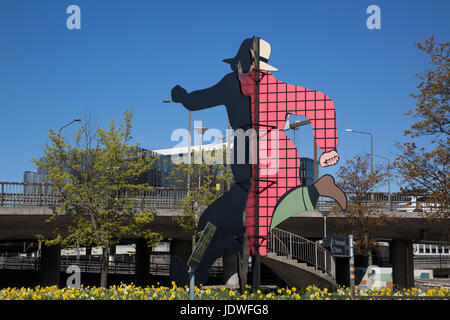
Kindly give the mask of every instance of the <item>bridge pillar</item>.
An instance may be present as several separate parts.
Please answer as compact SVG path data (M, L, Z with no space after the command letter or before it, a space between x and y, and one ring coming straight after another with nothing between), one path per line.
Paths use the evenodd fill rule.
M40 271L39 274L39 286L51 286L55 285L59 287L60 283L60 268L61 246L59 245L47 246L42 243L41 246Z
M390 244L390 254L392 266L393 285L398 287L405 288L410 288L414 286L414 277L413 254L413 248L412 241L408 240L393 240Z
M231 252L230 250L226 249L223 253L222 260L223 258L223 279L224 283L228 286L232 286L239 287L239 280L237 266L237 259L236 255Z
M140 238L136 240L135 263L135 279L134 281L137 286L147 286L150 282L150 257L151 249L148 247L146 239Z
M192 241L190 240L172 239L170 242L170 253L171 257L176 256L180 258L182 263L185 267L187 267L187 263L189 259L192 252ZM176 281L175 272L174 274L174 269L171 265L170 270L170 280L172 281ZM172 260L171 258L171 263L172 265Z

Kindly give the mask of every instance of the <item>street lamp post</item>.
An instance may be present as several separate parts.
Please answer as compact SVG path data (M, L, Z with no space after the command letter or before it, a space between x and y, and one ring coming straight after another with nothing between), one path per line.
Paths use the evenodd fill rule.
M294 144L296 147L296 130L301 126L311 124L311 120L300 121L298 120L291 124L290 123L290 117L288 116L284 130L291 129L295 130L294 131ZM317 181L318 177L318 172L317 151L317 143L315 137L313 138L314 148L314 181ZM326 226L327 213L323 213L323 223L324 221L323 230L323 238L325 239L327 234L326 233L327 224ZM324 252L324 257L325 267L327 264L326 255Z
M365 134L370 135L371 141L371 177L373 180L373 136L371 133L367 132L357 131L350 129L345 129L346 132L357 133L361 134ZM372 202L374 199L374 184L372 179L371 188L371 196Z
M374 154L372 155L378 157L379 157L384 159L388 161L387 174L388 172L388 201L390 205L390 209L392 210L391 194L390 187L390 159L386 157L380 155Z
M76 122L80 122L81 120L77 118L75 119L70 122L66 124L62 127L59 129L59 133L61 133L61 130L73 123Z
M194 125L194 130L198 133L199 139L200 158L200 164L202 161L202 136L204 132L208 130L208 128L202 127L195 127ZM199 171L199 189L201 186L201 168Z
M66 124L59 129L59 134L61 134L61 130L73 123L75 122L79 122L82 120L78 118L77 118L75 119L74 119L70 122ZM79 260L80 258L80 251L79 240L77 240L77 248L76 259Z
M311 124L311 120L299 121L298 120L291 124L288 122L290 122L290 118L288 115L287 122L287 123L284 129L293 129L294 131L294 144L296 147L296 130L301 126ZM313 138L314 142L314 181L317 181L318 177L318 173L317 152L317 143L315 138Z

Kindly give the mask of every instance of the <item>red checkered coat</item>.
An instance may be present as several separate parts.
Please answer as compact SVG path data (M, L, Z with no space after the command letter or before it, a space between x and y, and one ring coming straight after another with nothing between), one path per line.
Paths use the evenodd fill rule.
M259 238L259 251L262 256L266 255L267 235L270 229L271 218L278 199L290 189L300 185L299 173L300 169L300 157L294 144L282 131L285 125L287 114L306 117L311 121L314 135L318 146L322 152L328 152L336 149L338 142L334 104L328 96L320 92L289 84L276 80L270 72L259 71L260 81L256 83L256 72L252 71L239 77L243 94L251 97L252 123L254 129L259 131L258 148L259 156L257 164L252 165L253 176L257 183L253 183L246 206L245 223L247 234L247 254L255 253L256 243ZM259 88L258 98L259 102L259 111L256 107L256 94L257 84Z

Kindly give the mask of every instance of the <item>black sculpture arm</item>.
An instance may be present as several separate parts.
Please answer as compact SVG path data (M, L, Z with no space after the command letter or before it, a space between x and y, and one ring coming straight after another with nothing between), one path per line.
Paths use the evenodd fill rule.
M188 93L185 89L178 85L172 89L172 101L182 103L188 110L193 111L200 110L220 105L224 105L226 100L227 83L232 79L227 75L220 81L215 85L209 88L195 91Z

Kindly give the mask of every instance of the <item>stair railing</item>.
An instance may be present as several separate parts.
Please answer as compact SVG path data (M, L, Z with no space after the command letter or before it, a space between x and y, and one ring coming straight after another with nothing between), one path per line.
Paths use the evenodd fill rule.
M285 256L291 259L296 259L311 265L315 267L316 270L320 270L330 275L335 280L335 259L328 250L314 242L299 236L283 230L275 228L268 235L267 247L268 251L276 254L280 256Z
M279 256L285 256L289 258L290 260L291 256L291 255L288 248L283 241L279 238L278 238L276 234L270 232L269 236L268 247L267 245L268 250L272 252L277 254Z

